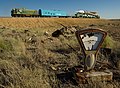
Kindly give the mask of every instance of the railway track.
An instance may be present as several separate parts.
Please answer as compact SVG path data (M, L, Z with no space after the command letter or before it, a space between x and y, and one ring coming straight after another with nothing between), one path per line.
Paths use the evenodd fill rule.
M13 18L10 16L0 16L0 18Z

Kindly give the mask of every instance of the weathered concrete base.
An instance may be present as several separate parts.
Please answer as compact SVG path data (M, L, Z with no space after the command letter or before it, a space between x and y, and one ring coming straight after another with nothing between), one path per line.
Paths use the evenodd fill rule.
M112 81L113 75L113 73L109 71L104 71L102 72L85 72L79 73L81 72L76 73L76 77L78 81L78 83L84 83L93 82L106 81Z

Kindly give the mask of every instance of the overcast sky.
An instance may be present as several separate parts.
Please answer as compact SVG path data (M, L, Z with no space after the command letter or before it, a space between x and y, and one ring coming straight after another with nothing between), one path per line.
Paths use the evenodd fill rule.
M69 14L73 14L77 11L83 9L81 10L93 11L97 11L101 17L102 18L111 18L120 19L120 0L0 0L1 1L0 4L0 16L10 16L11 9L14 8L21 8L34 9L38 10L39 9L48 9L52 10L54 9L59 10L63 10L67 12Z

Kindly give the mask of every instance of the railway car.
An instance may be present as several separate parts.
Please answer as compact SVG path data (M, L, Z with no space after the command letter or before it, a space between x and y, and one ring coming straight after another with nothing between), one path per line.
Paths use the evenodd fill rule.
M100 16L96 13L98 12L94 12L81 10L79 11L77 11L75 15L76 18L98 18L99 20Z
M63 11L59 10L47 10L39 9L39 13L40 17L67 17L67 13Z
M11 10L11 16L14 17L39 17L39 11L35 10L32 10L24 8L15 8Z

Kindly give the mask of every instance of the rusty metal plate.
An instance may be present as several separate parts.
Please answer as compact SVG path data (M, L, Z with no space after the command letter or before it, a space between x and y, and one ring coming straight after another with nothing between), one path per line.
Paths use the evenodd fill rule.
M77 81L79 83L87 83L94 82L107 81L112 81L113 75L113 73L109 71L104 71L100 72L87 72L79 73L81 72L76 73Z

